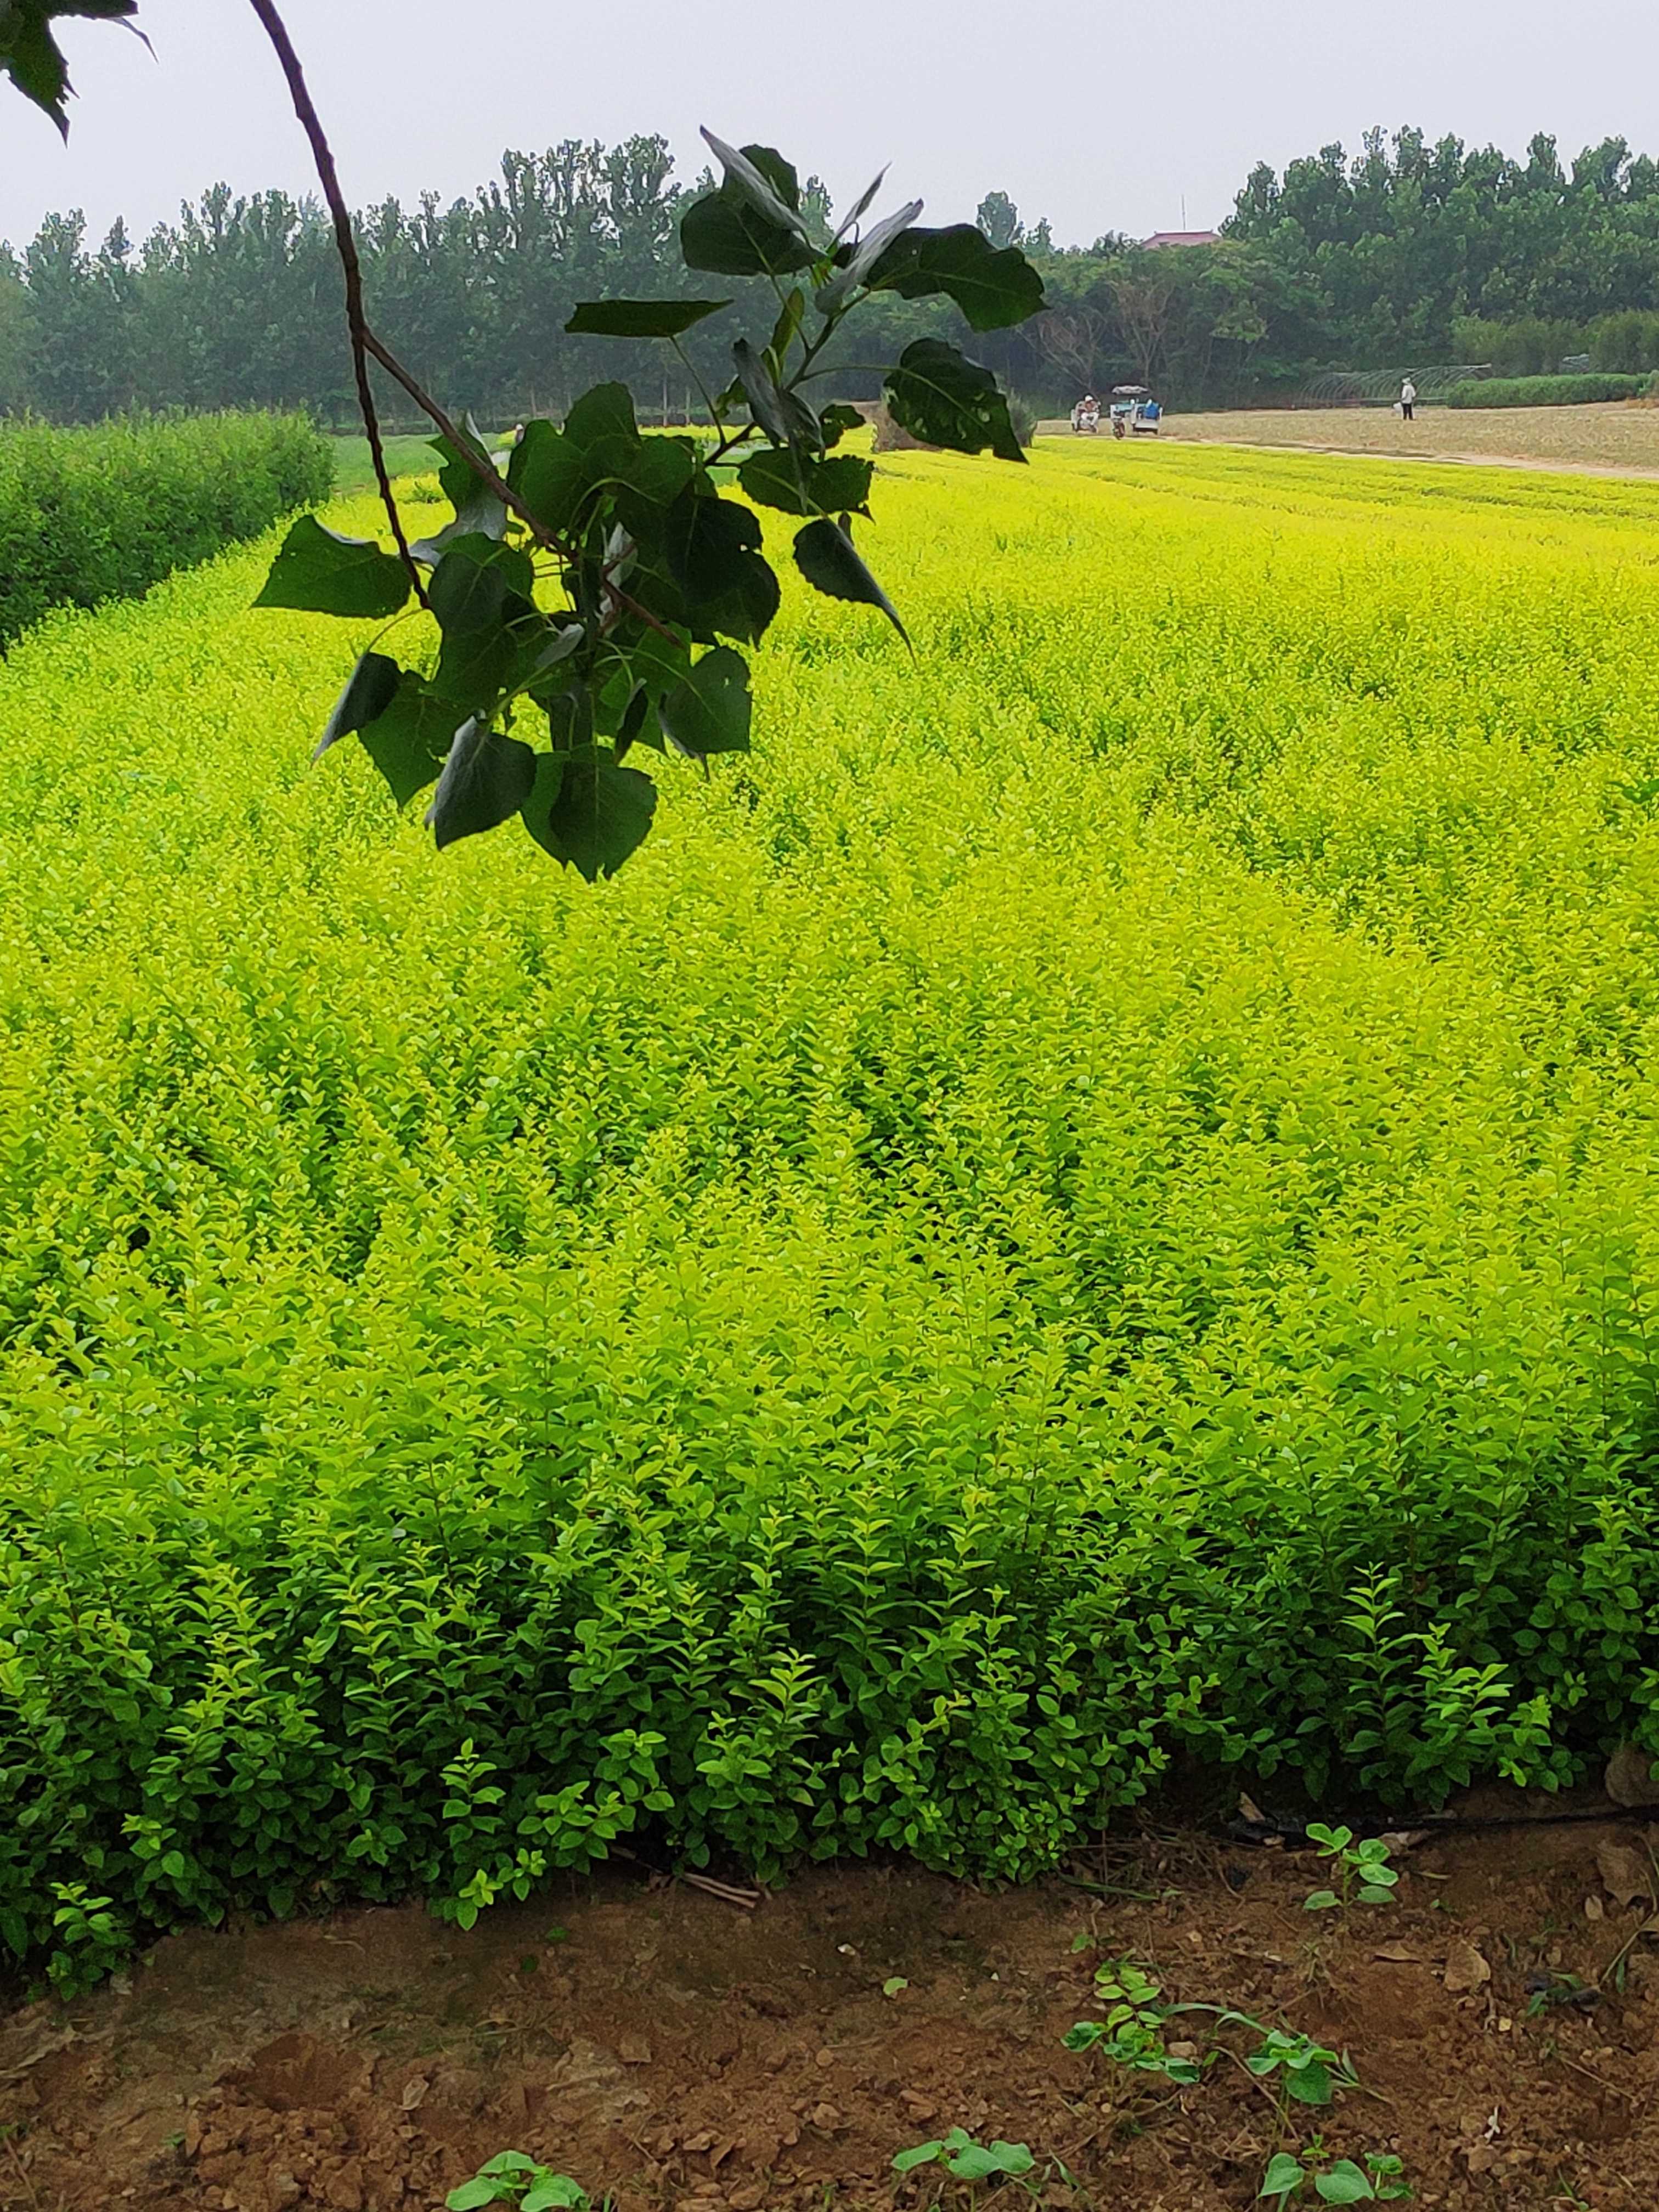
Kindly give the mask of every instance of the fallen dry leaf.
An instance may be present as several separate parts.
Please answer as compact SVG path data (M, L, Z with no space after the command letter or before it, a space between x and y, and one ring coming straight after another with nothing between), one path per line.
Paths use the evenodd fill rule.
M1395 1963L1425 1963L1421 1955L1401 1942L1389 1942L1375 1948L1371 1955L1375 1960Z
M1614 1752L1605 1770L1604 1784L1607 1796L1619 1806L1629 1808L1659 1804L1659 1779L1653 1754L1626 1743Z
M1473 1945L1467 1942L1456 1942L1449 1948L1443 1977L1443 1985L1449 1992L1455 1994L1475 1990L1487 1984L1491 1978L1491 1968L1486 1959Z
M1652 1899L1656 1893L1653 1864L1648 1853L1632 1844L1607 1838L1595 1844L1595 1859L1604 1887L1617 1903L1626 1907L1639 1899Z
M1605 1917L1604 1906L1599 1896L1589 1893L1583 1899L1583 1912L1586 1919L1594 1922L1601 1922Z
M1265 1817L1261 1809L1247 1794L1241 1793L1238 1802L1239 1816L1252 1826L1265 1826Z
M430 2086L428 2077L416 2077L406 2083L401 2095L401 2108L407 2112L416 2110L425 2100Z

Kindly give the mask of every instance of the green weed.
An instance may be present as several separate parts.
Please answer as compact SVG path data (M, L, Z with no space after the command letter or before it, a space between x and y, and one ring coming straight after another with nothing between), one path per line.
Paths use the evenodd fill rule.
M1321 1855L1331 1862L1338 1879L1338 1889L1316 1891L1304 1899L1305 1910L1318 1911L1347 1906L1355 1902L1373 1905L1393 1903L1400 1874L1389 1863L1391 1848L1379 1838L1363 1838L1356 1843L1352 1829L1310 1821L1306 1832L1320 1848Z
M445 2200L447 2212L477 2212L477 2209L500 2204L517 2207L517 2212L590 2212L590 2198L579 2185L568 2177L556 2172L522 2153L508 2151L489 2160L472 2179L450 2191Z

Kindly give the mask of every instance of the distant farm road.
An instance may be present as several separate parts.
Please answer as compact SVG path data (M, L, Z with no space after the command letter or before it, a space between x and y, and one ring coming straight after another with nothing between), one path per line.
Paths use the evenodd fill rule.
M1302 447L1325 451L1575 470L1659 478L1659 408L1641 403L1614 402L1599 404L1483 410L1432 407L1407 424L1389 409L1360 408L1256 410L1164 416L1164 438L1265 447ZM1062 422L1042 424L1043 434L1069 436L1069 424Z

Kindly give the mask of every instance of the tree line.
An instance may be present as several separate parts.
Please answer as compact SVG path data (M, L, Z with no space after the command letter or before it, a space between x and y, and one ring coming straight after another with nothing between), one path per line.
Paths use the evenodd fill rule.
M1051 306L1028 326L973 342L1003 381L1041 407L1067 404L1079 389L1132 380L1153 386L1179 404L1287 397L1322 370L1480 360L1507 371L1553 368L1582 353L1597 368L1659 367L1659 164L1613 137L1564 165L1552 137L1534 137L1522 159L1408 130L1369 132L1355 157L1334 143L1277 173L1265 163L1250 173L1216 246L1149 249L1109 231L1086 246L1059 246L1046 220L1027 226L1006 192L987 193L978 219L994 243L1018 244L1042 270ZM496 179L447 205L434 192L364 210L359 228L367 289L378 321L426 381L489 417L558 411L597 376L621 374L645 412L696 416L729 373L714 331L687 332L684 362L661 347L566 335L562 325L582 300L660 291L681 214L712 180L678 183L665 140L639 136L614 147L570 141L540 153L508 151ZM80 422L131 410L302 406L325 422L353 419L349 367L339 335L339 275L326 218L317 204L276 191L239 197L221 183L138 244L119 221L95 246L79 213L51 214L21 252L0 248L0 409ZM965 337L953 307L892 295L873 303L862 342L886 357L918 337ZM872 396L875 385L845 350L826 389L848 398ZM822 183L806 180L802 203L814 215L827 204Z

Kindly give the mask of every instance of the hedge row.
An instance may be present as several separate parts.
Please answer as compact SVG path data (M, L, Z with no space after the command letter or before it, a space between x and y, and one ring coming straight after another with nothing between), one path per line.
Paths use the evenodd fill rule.
M457 1921L606 1852L758 1872L892 1850L981 1881L1047 1868L1181 1763L1286 1802L1432 1804L1474 1778L1576 1784L1627 1738L1659 1754L1659 998L1650 487L1552 475L1449 477L1431 500L1394 465L1217 447L1104 447L1049 469L895 453L882 480L882 556L927 655L920 672L872 610L832 608L793 574L758 661L756 757L664 779L660 832L617 882L589 888L519 842L473 838L439 858L356 747L307 765L356 637L331 620L251 607L270 548L233 551L131 605L40 625L11 656L0 755L0 1962L74 1986L161 1927L420 1893ZM1096 599L1142 611L1133 624L1079 623Z
M112 599L138 594L173 570L198 562L231 543L256 535L285 512L323 500L332 490L333 453L328 440L300 416L226 412L193 418L119 419L93 428L63 428L27 422L0 428L0 648L55 605L92 606Z
M1591 374L1528 376L1465 382L1453 386L1447 398L1453 407L1488 408L1558 405L1629 399L1644 393L1650 380L1644 374Z

